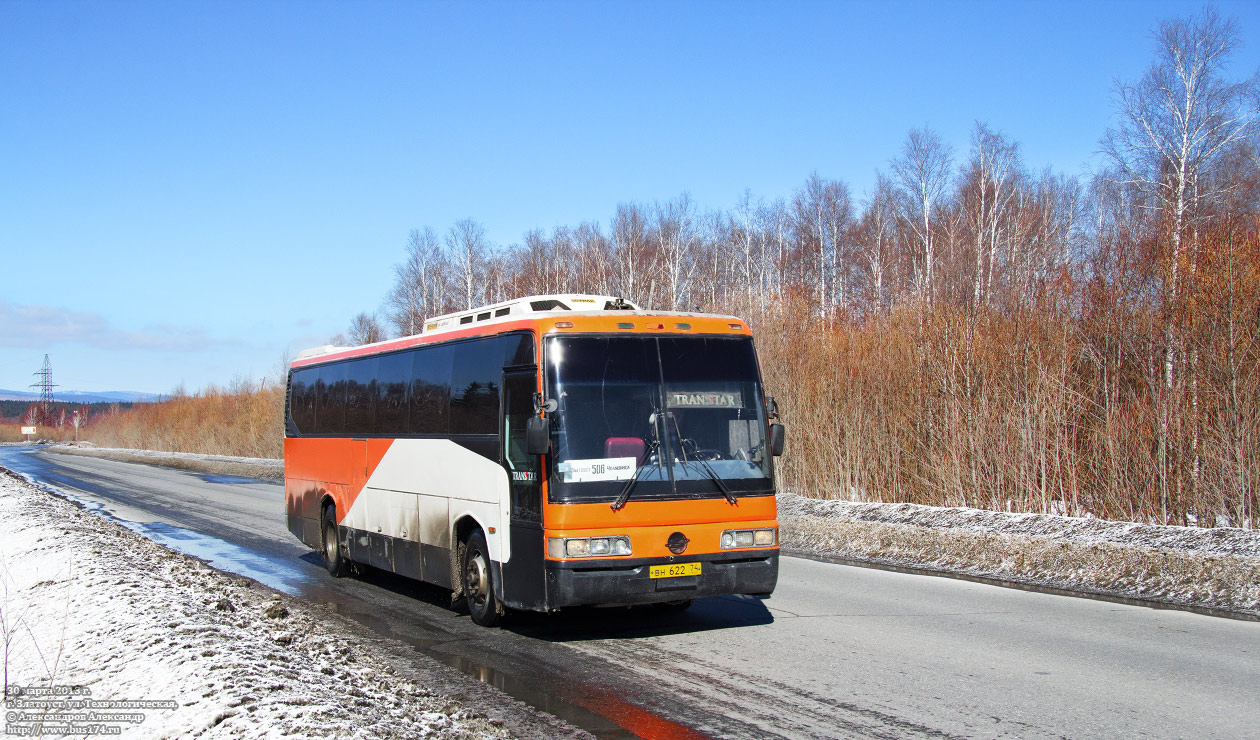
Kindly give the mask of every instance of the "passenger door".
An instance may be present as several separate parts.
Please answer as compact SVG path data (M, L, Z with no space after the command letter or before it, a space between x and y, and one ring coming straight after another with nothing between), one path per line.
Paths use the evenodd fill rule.
M501 459L508 473L511 487L511 520L542 523L539 465L539 457L527 453L525 429L528 419L534 414L533 396L537 389L537 372L508 372L503 374L504 402L504 414Z
M509 476L511 506L509 530L511 553L509 561L503 564L503 598L506 605L516 608L541 609L545 603L543 559L543 541L540 457L527 452L525 429L528 420L534 413L533 398L538 386L537 369L525 371L504 372L502 386L504 390L501 447L501 460Z

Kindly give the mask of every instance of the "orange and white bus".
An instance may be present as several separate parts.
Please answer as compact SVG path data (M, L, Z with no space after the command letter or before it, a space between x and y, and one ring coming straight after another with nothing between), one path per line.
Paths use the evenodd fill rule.
M776 586L779 556L773 457L781 452L784 427L773 422L774 404L765 394L749 328L731 316L644 311L618 297L584 295L533 296L429 319L419 335L352 348L323 347L302 352L290 368L286 401L285 486L288 528L306 544L321 551L329 572L340 577L356 562L450 588L465 599L474 622L493 626L508 609L551 611L575 605L657 603L668 608L685 608L696 597L730 594L769 595Z

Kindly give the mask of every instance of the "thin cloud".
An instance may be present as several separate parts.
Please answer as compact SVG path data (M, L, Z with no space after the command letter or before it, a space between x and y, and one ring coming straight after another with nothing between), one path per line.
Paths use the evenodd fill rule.
M222 340L209 337L202 327L180 327L165 325L150 326L138 331L123 330L112 327L107 319L101 314L40 305L17 305L0 300L0 347L42 348L57 344L80 344L100 348L124 350L165 350L186 351L218 346L243 344L237 340Z

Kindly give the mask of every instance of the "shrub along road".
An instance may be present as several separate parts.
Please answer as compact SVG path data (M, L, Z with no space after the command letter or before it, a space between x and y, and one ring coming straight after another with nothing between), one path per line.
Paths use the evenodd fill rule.
M702 600L687 613L665 617L651 609L573 611L551 616L518 615L506 630L483 630L449 607L449 593L375 572L334 581L284 527L282 488L273 484L89 458L43 455L24 448L0 448L0 464L101 507L153 539L333 610L395 643L401 660L444 662L603 737L1012 738L1086 737L1233 738L1249 736L1260 723L1254 687L1260 684L1260 623L996 587L977 583L784 557L779 588L770 600L727 598Z

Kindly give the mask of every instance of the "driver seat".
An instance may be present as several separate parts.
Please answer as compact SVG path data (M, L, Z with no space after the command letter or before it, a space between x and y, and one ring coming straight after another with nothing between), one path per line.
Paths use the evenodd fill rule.
M605 442L604 453L606 458L615 458L634 457L637 465L642 465L646 450L646 445L643 439L636 437L608 437Z

